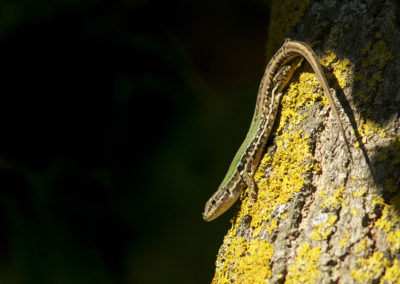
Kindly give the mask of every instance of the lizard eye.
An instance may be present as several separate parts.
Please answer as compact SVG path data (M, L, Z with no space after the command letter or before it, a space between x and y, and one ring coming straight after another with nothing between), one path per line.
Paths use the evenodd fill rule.
M215 205L216 203L215 199L214 201L213 199L211 202L212 205Z

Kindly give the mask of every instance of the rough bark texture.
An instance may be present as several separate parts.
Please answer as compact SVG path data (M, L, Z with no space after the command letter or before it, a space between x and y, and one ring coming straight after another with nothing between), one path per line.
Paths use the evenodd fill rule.
M345 1L329 0L307 2L288 0L275 2L271 18L270 35L267 49L270 56L283 42L284 37L305 41L317 41L314 47L326 69L326 74L331 86L337 91L337 105L351 145L352 159L346 148L337 124L315 75L307 64L296 75L283 98L274 134L269 141L265 155L255 177L259 188L258 201L253 205L249 200L246 192L242 195L237 213L232 220L232 228L227 232L217 257L214 283L400 283L400 75L400 56L399 5L397 0L378 1L374 0Z

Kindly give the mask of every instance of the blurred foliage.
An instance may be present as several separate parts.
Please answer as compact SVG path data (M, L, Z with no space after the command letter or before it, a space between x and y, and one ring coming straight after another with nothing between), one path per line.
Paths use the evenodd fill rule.
M222 1L217 4L210 0L195 4L184 2L73 0L45 1L0 1L0 44L1 48L0 121L0 224L3 229L0 235L0 283L205 283L211 280L216 254L224 233L229 226L229 213L214 223L204 223L200 214L205 201L218 185L235 150L245 133L253 108L259 80L264 66L264 45L267 27L267 4L262 1L251 1L247 4Z

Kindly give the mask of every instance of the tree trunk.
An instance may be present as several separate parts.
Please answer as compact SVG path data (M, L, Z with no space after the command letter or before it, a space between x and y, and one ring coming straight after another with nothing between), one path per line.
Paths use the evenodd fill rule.
M302 1L287 0L275 2L272 11L269 40L267 50L270 57L282 44L286 35L291 39L315 43L313 47L320 59L330 84L336 91L336 102L351 148L350 156L328 102L316 77L309 65L305 64L293 78L283 97L274 132L267 145L266 152L255 176L259 189L257 201L253 204L248 197L247 191L242 194L237 213L232 220L232 227L227 233L217 256L215 276L212 283L353 283L400 283L400 94L400 59L399 4L396 0L377 1L373 0L346 1L342 0L326 0L297 4Z

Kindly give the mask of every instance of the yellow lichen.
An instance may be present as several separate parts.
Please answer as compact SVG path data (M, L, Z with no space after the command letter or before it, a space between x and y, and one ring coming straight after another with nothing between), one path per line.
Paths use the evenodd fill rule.
M331 228L336 222L338 217L336 216L331 216L333 217L329 217L325 223L322 223L315 226L313 230L313 234L311 235L311 239L313 240L320 241L326 239L330 236L332 232L332 228Z
M354 93L354 97L360 100L355 104L360 107L361 112L367 117L372 113L371 100L375 97L371 94L376 93L378 85L382 83L383 79L383 69L389 61L393 60L393 55L386 48L385 42L376 34L376 41L367 43L360 51L362 58L361 68L360 71L355 73L354 81L358 83ZM382 139L386 135L383 131L376 132ZM363 137L363 143L368 138Z
M367 249L368 247L368 241L366 239L362 239L358 245L355 251L357 253L359 253Z
M226 250L224 257L225 261L222 263L217 262L217 272L214 277L212 283L231 283L232 279L239 283L266 283L266 279L271 277L271 270L269 264L269 262L273 254L273 246L264 240L254 240L248 243L242 238L232 238L230 245L230 249Z
M334 69L333 73L339 85L342 89L346 87L349 76L348 74L351 70L350 60L349 59L339 60L334 52L330 50L327 50L326 53L327 54L324 58L320 60L320 63L328 67L333 67Z
M396 251L396 250L400 249L400 230L397 230L393 232L389 232L387 237L386 241L392 244L391 249L392 251Z
M325 106L329 104L327 99L320 90L321 90L321 86L317 79L316 75L314 73L302 72L298 82L293 82L289 87L289 96L283 96L281 103L282 107L282 121L276 131L277 134L280 131L282 127L286 126L286 121L290 119L289 129L293 129L297 125L308 115L306 114L300 114L297 109L302 109L305 107L311 107L315 102L319 102L321 105ZM320 92L316 92L317 89Z
M361 106L365 108L364 110L367 114L371 113L371 104L369 104L372 98L371 94L376 91L377 86L383 81L383 68L389 61L393 59L393 56L390 51L387 51L385 42L377 35L376 37L377 39L374 43L372 42L367 43L364 47L360 49L362 60L360 72L357 72L354 77L355 81L360 83L360 85L355 92L354 97L359 98L362 104ZM380 135L385 135L381 131Z
M388 160L396 165L400 164L400 137L394 137L391 139L392 143L381 151L379 151L377 157L376 155L376 160L380 162L382 162Z
M350 213L355 216L359 216L359 210L355 209L352 209Z
M388 266L388 260L383 258L384 256L382 253L376 252L369 258L367 259L358 259L359 268L355 269L351 269L351 273L350 274L351 278L357 280L362 283L370 279L375 275L379 275L383 272L384 268Z
M372 200L372 204L375 206L380 205L385 205L384 199L381 197L377 197L377 195L375 194L373 194L373 198L375 199Z
M270 23L269 28L269 35L268 42L270 43L267 47L267 57L272 57L273 54L276 48L284 42L284 38L288 31L298 24L301 20L306 10L310 4L310 0L299 1L293 0L282 0L280 1L274 1L273 3ZM283 14L286 17L282 17Z
M266 227L266 231L270 234L277 228L277 219L273 219Z
M390 214L395 212L393 206L387 205L383 208L382 215L376 222L375 225L385 232L389 232L393 225L393 224L390 219Z
M247 203L243 204L238 216L243 216L248 215L253 216L252 222L252 226L256 228L255 235L261 230L264 223L270 219L270 215L277 206L287 203L292 197L294 193L301 190L305 181L301 174L313 168L314 163L309 161L314 161L309 147L307 141L308 136L301 137L301 130L295 132L286 132L280 136L277 142L277 150L272 160L269 155L265 155L261 162L261 166L258 169L255 176L255 180L259 181L258 185L259 189L258 198L256 204ZM265 177L265 168L274 169L269 176Z
M397 259L395 259L392 266L388 267L385 272L384 276L381 278L380 283L383 284L400 284L400 266Z
M347 210L350 200L350 196L345 196L347 197L343 200L342 204L342 208L345 210Z
M296 255L296 260L294 264L289 268L288 274L285 282L286 284L303 283L316 283L316 280L320 277L321 273L318 269L319 265L318 261L321 254L321 249L318 245L318 247L311 248L309 244L303 243Z
M376 123L371 120L362 120L362 118L359 122L358 132L362 137L362 142L365 143L371 138L375 135L377 134L382 138L386 136L386 134L384 130L380 125Z
M399 210L398 209L400 205L400 195L396 194L389 200L389 204L385 203L383 199L384 198L376 198L376 196L373 200L373 205L378 205L383 207L381 216L380 217L375 223L375 225L383 231L387 233L392 229L395 224L399 224L400 222Z
M349 234L351 233L347 232L346 233L344 237L344 238L341 239L339 243L339 247L342 248L347 244L349 240L351 235Z
M341 204L343 200L343 197L342 197L346 187L342 186L333 193L333 195L326 196L326 193L323 194L323 196L321 196L324 200L320 205L321 208L332 207L334 207Z
M365 56L362 61L362 65L360 65L364 68L370 66L376 66L381 69L382 68L386 65L389 60L393 59L393 56L391 52L386 50L386 45L384 41L380 40L372 44L371 42L367 43L362 49L361 47L361 53Z
M364 189L360 189L356 192L353 192L353 197L355 198L363 196L366 192L366 190Z

